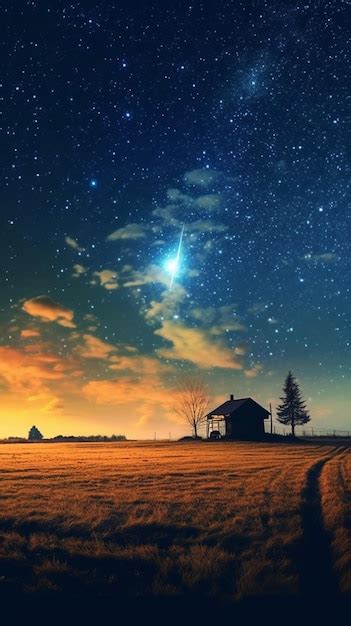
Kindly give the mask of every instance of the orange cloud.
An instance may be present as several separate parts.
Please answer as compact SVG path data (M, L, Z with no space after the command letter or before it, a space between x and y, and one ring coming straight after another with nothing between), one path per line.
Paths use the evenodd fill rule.
M101 271L93 271L93 278L91 282L94 285L99 284L103 287L108 290L115 290L119 288L118 281L118 275L116 271L105 269Z
M173 401L172 399L173 391L166 388L164 384L158 376L154 376L134 377L130 376L105 380L92 380L85 385L82 390L84 395L90 400L100 405L106 405L123 407L121 410L121 416L125 414L132 415L138 420L132 425L138 427L146 424L150 419L154 418L161 419L161 423L167 419L177 423L179 419L175 414L172 408Z
M185 360L193 363L199 367L205 369L215 367L226 369L242 369L243 366L239 357L235 350L231 350L218 341L216 341L209 335L208 331L201 329L187 327L181 324L174 323L170 321L164 321L162 327L156 330L155 333L167 341L173 344L171 348L162 348L157 350L158 354L167 359L178 360Z
M255 365L251 367L251 368L244 371L244 373L245 377L250 378L255 378L262 370L262 366L259 364L255 364Z
M48 414L53 413L57 414L63 410L64 406L62 399L52 393L43 391L43 392L28 397L27 402L31 403L38 406L37 410L43 413Z
M87 333L82 335L83 344L77 347L76 351L81 357L91 359L98 359L107 360L112 353L117 351L117 347L102 340L90 334Z
M40 332L38 330L30 329L23 329L20 334L22 338L29 338L38 337L40 336Z
M171 366L164 364L159 360L151 357L135 355L136 356L111 356L110 361L109 369L116 371L129 371L141 375L161 375L172 370Z
M44 382L61 380L67 372L67 367L57 356L46 354L27 354L26 352L10 347L0 347L0 379L14 392L28 391L28 389L38 389Z
M38 296L27 300L23 304L23 310L33 317L38 317L41 321L48 322L54 321L62 326L70 328L75 328L76 326L72 319L74 315L73 311L65 307L48 296Z

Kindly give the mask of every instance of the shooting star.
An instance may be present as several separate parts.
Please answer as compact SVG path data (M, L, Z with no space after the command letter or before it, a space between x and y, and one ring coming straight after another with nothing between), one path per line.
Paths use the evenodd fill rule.
M174 282L175 277L177 274L179 267L180 257L183 237L184 231L184 226L183 224L181 231L178 245L176 255L174 258L169 259L166 263L166 269L170 275L170 281L169 290L171 290Z

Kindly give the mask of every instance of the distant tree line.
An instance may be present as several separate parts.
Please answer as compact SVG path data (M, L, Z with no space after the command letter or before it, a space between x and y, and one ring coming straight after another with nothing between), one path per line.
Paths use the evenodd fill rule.
M113 434L112 436L95 435L85 436L76 436L72 435L68 436L59 435L52 438L45 439L44 441L49 443L52 442L104 442L127 441L127 437L124 435L117 435ZM29 432L28 439L25 438L12 436L0 440L0 442L9 443L21 443L42 441L44 439L42 434L34 425Z
M117 435L105 436L101 435L79 436L73 436L75 435L67 436L59 435L52 438L51 441L69 441L92 442L97 442L120 441L126 441L127 439L125 435Z

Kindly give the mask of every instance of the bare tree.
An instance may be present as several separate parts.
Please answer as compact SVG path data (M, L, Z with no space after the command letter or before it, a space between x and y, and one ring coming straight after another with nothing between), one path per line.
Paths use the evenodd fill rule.
M188 374L180 377L178 387L175 396L175 400L174 411L187 423L191 426L195 436L197 438L198 428L206 419L206 415L208 411L211 399L211 395L207 385L203 378L197 374Z

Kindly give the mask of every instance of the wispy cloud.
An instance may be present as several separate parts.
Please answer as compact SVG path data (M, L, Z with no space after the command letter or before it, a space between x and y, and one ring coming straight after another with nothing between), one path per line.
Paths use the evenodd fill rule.
M30 338L39 337L40 335L40 334L39 330L33 329L24 329L20 331L20 336L25 339Z
M172 344L172 347L166 348L161 348L157 350L158 354L166 359L181 361L188 361L204 369L209 369L214 367L226 369L242 369L243 367L240 354L229 348L219 341L213 339L209 333L203 329L188 327L182 324L166 320L159 329L155 330L155 334L161 337Z
M150 320L155 318L168 319L175 315L180 305L184 300L187 294L185 288L178 284L174 284L172 290L167 289L166 291L162 292L160 301L152 300L145 312L145 319Z
M143 238L146 236L146 226L136 223L132 223L114 231L109 235L107 237L107 241L130 240L135 240Z
M214 335L220 335L231 331L236 332L246 331L246 328L237 314L235 309L235 305L225 305L220 307L197 307L191 310L190 309L190 314L194 319L199 321L202 325L208 329L209 334Z
M163 375L167 372L172 371L172 366L165 364L159 359L149 356L137 354L130 355L111 355L109 369L113 371L129 372L138 376Z
M308 262L321 263L329 263L337 259L337 255L335 253L331 253L311 254L309 253L300 258Z
M86 359L91 359L108 360L112 354L117 352L117 346L116 346L98 338L88 333L86 333L80 336L78 335L73 339L78 339L80 342L75 349L75 353L82 357Z
M192 233L218 233L227 231L228 227L223 224L219 224L212 221L206 220L198 220L194 222L187 223L186 227L186 231Z
M221 206L221 198L220 194L208 194L197 197L194 201L194 205L199 208L203 211L204 210L208 212L213 212L218 210Z
M75 264L74 266L73 264L73 270L74 270L72 275L74 278L78 278L83 275L87 273L88 269L89 268L85 268L83 265L79 264Z
M169 278L166 274L162 269L162 268L156 265L149 265L142 271L137 271L132 268L128 268L128 270L124 270L125 278L124 287L136 287L149 284L155 283L159 283L168 286L169 284Z
M262 371L262 367L260 364L256 364L251 367L247 369L244 370L244 374L246 378L254 378Z
M214 170L208 169L195 169L190 171L189 171L184 174L184 180L187 185L199 187L206 188L212 185L217 182L220 177L220 173Z
M66 236L65 239L66 244L71 248L79 252L84 252L85 250L85 248L80 245L77 240L69 236Z

